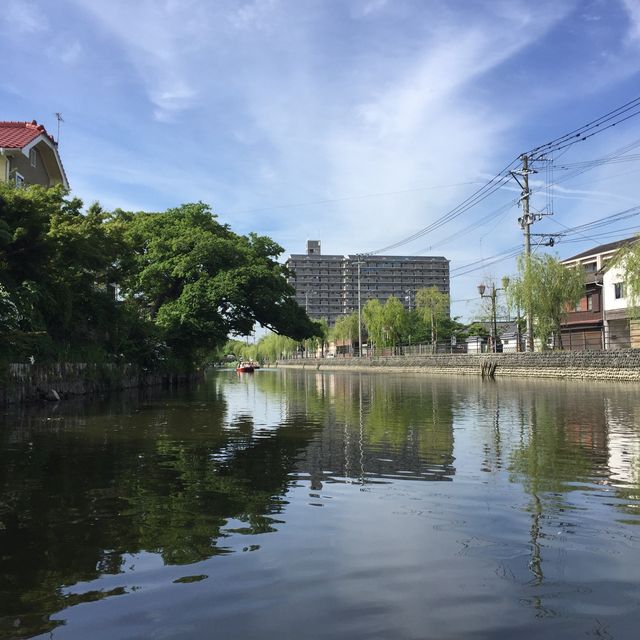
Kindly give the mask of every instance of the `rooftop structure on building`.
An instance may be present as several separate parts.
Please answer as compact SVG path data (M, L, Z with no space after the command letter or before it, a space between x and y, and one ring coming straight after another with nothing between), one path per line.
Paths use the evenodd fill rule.
M575 262L588 263L590 258L594 263L599 259L605 261L612 256L619 249L636 241L637 237L632 237L619 240L597 246L570 257L562 260L563 264L569 265ZM600 268L605 264L603 263Z
M363 306L371 299L376 299L383 303L392 296L398 298L408 310L414 307L416 291L434 286L444 293L449 293L449 261L443 256L411 256L353 255L322 255L320 240L308 240L306 254L292 254L286 263L291 273L291 282L296 290L296 300L313 318L326 320L331 327L340 316L356 312L358 307L358 280L360 284L360 299Z
M45 127L35 121L30 122L0 121L0 181L15 183L18 186L33 184L49 187L58 184L68 187L68 181L58 151L58 146L53 137L46 131Z

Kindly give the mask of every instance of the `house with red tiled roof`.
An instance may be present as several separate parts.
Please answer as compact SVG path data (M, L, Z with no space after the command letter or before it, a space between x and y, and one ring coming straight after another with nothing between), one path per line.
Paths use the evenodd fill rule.
M0 121L0 181L12 182L18 185L38 184L47 187L61 184L68 188L68 181L58 151L57 143L51 135L47 133L45 127L35 121L29 122Z

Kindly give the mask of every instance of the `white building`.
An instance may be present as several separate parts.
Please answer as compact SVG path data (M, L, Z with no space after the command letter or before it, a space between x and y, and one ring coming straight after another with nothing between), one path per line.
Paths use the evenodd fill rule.
M624 267L604 267L602 282L604 338L606 349L640 348L640 323L630 316L627 297L624 282Z

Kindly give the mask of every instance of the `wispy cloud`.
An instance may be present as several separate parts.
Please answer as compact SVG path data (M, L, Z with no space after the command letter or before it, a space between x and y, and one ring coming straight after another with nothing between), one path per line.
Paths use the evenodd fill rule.
M95 0L90 3L81 3L82 8L92 13L102 26L119 39L132 65L136 70L140 80L146 87L155 118L162 121L171 120L176 113L194 106L199 98L197 77L204 67L202 59L197 65L193 64L193 57L201 52L204 45L211 36L209 15L205 3L189 0L178 2L171 0L160 1L144 0L134 3L100 0Z
M626 10L630 23L630 27L628 36L630 41L636 42L640 42L640 2L637 0L622 0L623 5Z
M269 23L269 18L277 4L279 4L279 0L251 0L253 1L242 3L230 11L228 19L229 23L238 30L259 30L265 28Z
M639 67L640 10L638 1L562 0L478 0L468 4L441 0L355 0L348 2L295 2L288 0L58 0L55 10L48 0L13 0L0 13L1 45L16 63L5 73L0 94L11 113L27 109L24 119L51 117L52 108L65 112L62 153L73 185L87 198L157 210L189 200L207 200L233 228L269 233L289 251L302 251L305 238L318 237L327 251L343 253L379 248L426 226L472 193L478 185L418 190L414 188L476 181L492 175L523 150L557 136L629 99ZM556 191L565 223L584 214L589 198L596 216L604 201L634 197L631 186L611 181L603 192L569 183ZM510 211L506 220L491 234L492 217L482 228L483 241L449 243L441 250L453 260L468 261L518 241L517 212ZM401 252L419 252L468 227L515 197L519 189L515 183L436 234L401 248ZM39 57L27 35L46 32L46 54ZM396 191L393 195L339 200L345 196L375 194ZM274 207L281 204L321 202L297 207ZM37 63L39 75L29 73Z
M48 22L44 14L38 10L37 5L27 0L6 2L0 13L0 32L7 34L29 35L47 31L49 27Z

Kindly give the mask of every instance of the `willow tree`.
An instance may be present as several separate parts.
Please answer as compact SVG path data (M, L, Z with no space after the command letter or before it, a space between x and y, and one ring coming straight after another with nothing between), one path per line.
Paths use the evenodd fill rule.
M348 341L351 349L353 348L353 342L358 339L358 317L357 313L353 313L353 314L342 316L337 319L335 324L330 333L330 340L336 341Z
M509 281L507 288L507 298L510 305L530 309L533 316L535 334L544 346L553 333L558 337L559 347L563 348L562 341L561 326L569 310L574 307L584 294L585 289L584 274L578 265L574 267L566 267L559 260L548 254L530 256L528 262L522 255L518 260L518 277Z
M432 347L437 343L438 333L438 326L449 317L449 298L448 294L442 292L436 287L432 287L420 289L416 292L416 307L424 322L429 324L431 328L431 341Z
M406 313L404 307L398 298L394 296L390 296L382 307L382 317L385 340L386 345L395 347L400 341L406 325Z
M382 304L376 299L371 299L366 304L362 310L362 314L369 339L376 347L380 347L384 345L384 323L382 313Z

